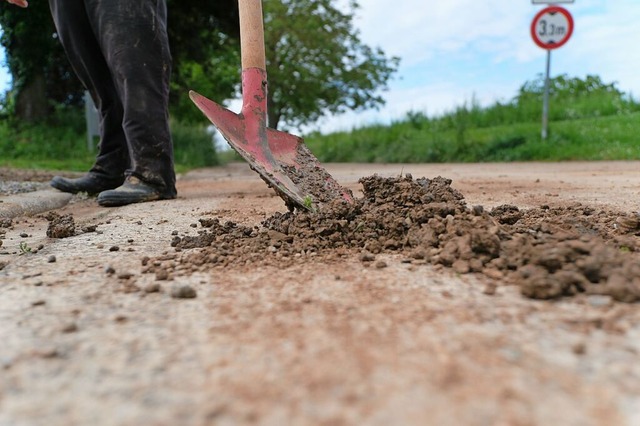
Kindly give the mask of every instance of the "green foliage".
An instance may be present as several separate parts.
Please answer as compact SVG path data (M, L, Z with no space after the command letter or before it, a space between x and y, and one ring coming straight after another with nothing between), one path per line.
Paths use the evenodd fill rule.
M614 84L603 84L599 77L588 76L585 80L561 76L552 80L550 138L542 142L540 135L541 98L539 81L525 83L515 99L508 103L498 102L484 109L474 99L439 117L429 117L421 112L410 111L404 119L386 126L372 125L346 132L339 132L327 135L313 133L304 138L307 144L321 161L334 162L469 162L547 160L628 160L640 158L640 143L637 137L640 132L640 103L616 89Z
M207 131L206 127L192 124L187 124L176 121L172 121L171 126L174 145L174 152L175 162L177 166L192 168L216 166L219 162L215 148L212 134Z
M240 57L239 52L235 44L227 44L221 43L218 52L202 62L184 61L179 69L174 72L176 76L171 83L172 102L170 107L171 115L184 122L203 123L203 113L193 104L188 95L188 91L193 90L219 103L231 97L238 89L240 83L239 72Z
M358 6L355 0L348 1L346 14L336 7L337 0L265 0L264 7L269 84L268 110L270 127L297 126L314 122L325 114L379 107L385 102L380 93L387 88L387 83L397 68L400 59L386 57L382 50L364 45L353 25L354 13ZM202 115L189 100L188 91L195 90L221 103L237 95L240 89L240 68L237 0L202 1L198 0L167 0L169 41L173 59L170 106L171 115L181 122L202 122ZM11 7L0 8L0 24L4 29L0 42L6 49L7 61L15 84L3 103L2 113L25 117L31 106L46 102L46 114L57 106L82 106L83 89L72 72L57 39L46 1L35 1L26 9ZM13 108L20 103L15 99L24 99L25 108Z
M268 99L269 126L274 128L283 127L294 127L315 122L325 114L376 108L385 103L379 92L386 89L388 80L397 69L399 58L387 58L382 50L364 45L353 25L354 14L359 5L353 0L349 1L346 13L337 8L335 0L264 0L266 58L269 84Z
M240 57L237 1L231 0L204 1L198 0L168 0L168 28L170 44L173 60L170 101L171 115L182 122L203 122L203 115L193 104L188 95L189 90L194 90L218 102L231 98L239 91L240 81Z
M567 120L581 118L604 116L618 114L623 114L640 110L637 103L625 95L617 88L615 83L604 83L599 76L588 75L583 79L575 77L571 78L565 74L551 79L549 87L550 99L550 120ZM544 90L544 77L540 74L535 80L524 83L513 102L521 114L520 120L539 114L539 109L542 102Z
M13 79L13 87L11 93L5 96L16 97L20 91L36 79L42 78L45 84L45 90L44 97L53 104L68 105L81 105L83 90L75 75L71 70L63 50L57 38L55 29L47 1L34 1L25 9L8 5L0 6L0 26L2 30L0 37L0 44L5 48L6 56L6 62Z
M171 104L172 115L183 121L193 120L198 112L188 99L188 89L195 89L208 96L223 99L231 98L237 89L238 80L237 1L231 0L202 1L198 0L168 0L168 30L173 62ZM5 114L15 115L14 103L17 97L28 87L39 81L44 81L44 92L37 94L53 114L56 106L82 106L84 89L72 71L57 37L47 1L32 1L26 9L3 4L0 8L0 26L3 30L0 36L0 44L5 48L8 67L13 79L13 86L11 91L3 95L1 111ZM193 72L194 64L199 64L201 70Z
M81 109L69 107L59 107L47 121L35 124L26 124L14 119L0 121L0 165L26 168L83 171L88 170L93 163L96 153L88 148L84 116ZM219 163L212 137L205 127L188 124L172 120L171 124L176 167L178 171L201 167L213 166Z
M47 163L55 167L56 162L68 162L76 165L91 165L93 156L87 149L86 136L84 132L84 117L76 108L66 107L61 107L49 118L45 122L34 124L29 124L13 119L4 121L0 127L0 157L5 162L16 160L27 161L33 164Z
M25 242L20 242L19 247L20 251L20 255L22 255L32 253L32 248L28 246L29 245Z

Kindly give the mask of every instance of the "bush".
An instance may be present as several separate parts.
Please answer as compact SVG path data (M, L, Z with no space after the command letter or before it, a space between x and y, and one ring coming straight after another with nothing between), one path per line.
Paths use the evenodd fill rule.
M219 161L215 147L212 134L207 129L204 125L185 124L177 121L172 121L171 125L174 147L174 154L176 167L189 169L193 168L208 167L218 165Z
M84 114L81 108L64 107L57 110L45 123L23 123L8 117L0 122L0 155L3 165L13 165L16 167L43 168L58 170L87 171L95 161L96 149L88 147ZM187 125L177 121L172 121L171 126L174 145L176 168L180 170L213 166L219 163L212 136L203 125Z

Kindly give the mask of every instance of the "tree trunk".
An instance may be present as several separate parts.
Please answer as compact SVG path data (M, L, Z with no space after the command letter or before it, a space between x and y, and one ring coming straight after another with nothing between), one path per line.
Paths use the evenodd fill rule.
M45 118L49 115L50 111L46 94L46 83L43 75L38 75L23 87L18 94L16 99L15 114L17 118L23 121L33 122L41 120Z

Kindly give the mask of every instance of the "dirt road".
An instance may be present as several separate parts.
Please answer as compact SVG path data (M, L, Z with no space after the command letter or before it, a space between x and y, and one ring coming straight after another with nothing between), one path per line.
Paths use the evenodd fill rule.
M346 241L329 250L318 244L286 251L292 237L263 227L262 222L285 210L284 203L244 164L191 172L179 178L179 199L108 209L98 207L94 199L75 198L55 216L18 217L0 229L0 425L204 425L208 424L325 425L640 425L640 310L637 303L622 303L613 295L579 292L549 300L525 298L495 261L483 263L481 272L473 272L474 261L445 263L441 248L432 248L436 256L415 256L384 241L380 250L354 248ZM619 246L613 215L637 212L640 198L640 162L428 165L326 165L333 176L361 198L364 190L358 180L363 176L449 178L468 206L484 206L484 213L502 205L570 214L577 210L599 224L587 233L611 233L620 253L635 250L635 233L627 233L625 246ZM55 221L72 234L47 237ZM237 245L242 237L255 242L263 238L268 243ZM475 215L489 222L497 220L474 208ZM187 242L205 240L209 245L189 248Z

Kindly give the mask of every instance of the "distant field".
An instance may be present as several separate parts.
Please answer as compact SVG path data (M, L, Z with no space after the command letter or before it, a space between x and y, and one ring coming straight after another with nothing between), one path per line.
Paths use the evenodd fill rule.
M410 122L397 123L390 126L375 126L327 135L314 134L306 137L305 142L319 159L326 162L406 162L410 163L437 162L544 161L582 160L628 160L640 158L640 112L620 115L550 122L550 134L546 141L541 140L541 124L537 122L519 123L486 127L469 127L461 129L439 129L437 124L423 127L412 126Z
M603 160L640 160L640 103L616 89L615 84L607 84L595 75L583 79L560 76L551 80L551 106L549 120L549 138L541 139L541 112L543 83L540 79L525 83L512 101L480 107L473 99L447 114L432 118L420 112L409 112L404 119L387 125L373 125L330 134L313 133L305 136L305 143L322 162L414 163ZM88 149L82 110L59 110L45 123L25 124L11 118L0 120L0 165L24 168L46 169L85 170L92 165L95 152ZM172 126L177 171L210 166L239 158L232 152L218 153L204 125L187 124L173 121Z

